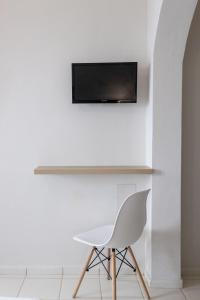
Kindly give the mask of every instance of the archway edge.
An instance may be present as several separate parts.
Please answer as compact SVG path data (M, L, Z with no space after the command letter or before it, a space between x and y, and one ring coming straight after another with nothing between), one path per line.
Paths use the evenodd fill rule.
M171 53L173 56L176 55L177 63L183 60L188 34L196 7L198 0L175 0L171 1L165 0L156 0L161 2L160 7L161 7L159 15L155 37L153 56L154 56L154 65L156 62L155 57L162 51L166 50L166 46L172 51ZM166 56L166 51L165 53L161 52Z
M182 103L182 65L186 43L191 23L196 6L198 0L163 0L162 3L156 31L152 60L150 84L151 89L150 94L150 100L152 116L152 165L154 169L158 170L152 177L151 226L150 258L146 254L147 265L152 267L146 271L151 286L178 288L182 286L181 273L181 125Z

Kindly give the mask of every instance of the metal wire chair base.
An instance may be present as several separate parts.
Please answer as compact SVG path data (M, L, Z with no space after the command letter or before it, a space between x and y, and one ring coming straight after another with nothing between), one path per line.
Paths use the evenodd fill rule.
M102 250L97 250L99 249L95 247L94 250L96 254L96 255L89 265L88 266L87 271L100 264L103 266L107 274L109 279L113 279L112 278L109 271L104 262L106 261L110 261L111 257L104 254L103 251L105 248L100 249ZM125 264L133 270L133 272L136 272L136 268L132 265L126 257L126 256L128 249L126 246L123 250L119 251L118 249L114 249L115 251L115 256L118 261L120 261L120 263L118 269L116 273L116 279L118 275L123 264Z

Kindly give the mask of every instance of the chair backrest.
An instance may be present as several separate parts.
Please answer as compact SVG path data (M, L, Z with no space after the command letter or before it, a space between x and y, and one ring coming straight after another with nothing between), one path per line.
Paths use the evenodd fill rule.
M120 208L115 222L112 236L108 244L109 247L114 248L120 248L129 246L137 241L141 235L143 231L144 227L146 223L146 202L148 194L150 189L138 192L131 195L124 201Z

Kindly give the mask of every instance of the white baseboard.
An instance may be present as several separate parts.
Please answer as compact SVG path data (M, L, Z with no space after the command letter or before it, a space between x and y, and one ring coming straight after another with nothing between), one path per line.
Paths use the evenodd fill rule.
M182 268L182 274L183 278L194 278L199 279L200 277L200 268Z
M39 275L43 276L48 275L58 275L62 276L63 274L63 267L61 266L27 266L27 276L34 276Z
M0 266L0 275L11 275L16 276L14 275L19 276L25 276L27 272L27 268L24 266Z
M168 289L172 288L176 289L177 288L181 288L183 287L183 283L182 279L178 279L170 280L166 279L158 280L149 278L149 277L146 273L146 279L149 286L153 288L170 288Z
M54 275L58 276L67 275L71 276L69 275L79 276L83 268L83 266L0 266L0 275L21 276L37 276ZM99 273L99 266L95 268L90 270L89 274L94 275L98 275Z
M54 275L66 275L64 276L70 275L79 276L83 268L83 266L0 266L0 275L11 275L16 276L14 275L21 276L26 276L24 275L30 276L34 276L39 275L37 276ZM96 275L101 274L106 276L106 274L105 270L101 267L97 266L97 267L91 269L88 274L91 275ZM127 275L133 274L133 271L129 268L124 267L126 268L121 268L120 273L120 274Z
M63 266L63 275L75 275L79 276L83 269L83 266ZM98 275L99 273L99 267L97 266L96 268L92 268L89 272L88 274L93 275Z

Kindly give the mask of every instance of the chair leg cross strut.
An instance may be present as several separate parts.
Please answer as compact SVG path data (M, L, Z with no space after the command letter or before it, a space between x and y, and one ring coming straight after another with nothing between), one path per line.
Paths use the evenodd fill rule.
M78 292L80 286L85 274L85 272L100 264L102 264L102 265L105 270L107 274L107 278L112 280L112 300L116 300L116 280L118 276L122 266L124 264L131 268L133 272L137 272L146 295L149 300L150 296L142 275L134 255L132 250L131 247L127 247L122 250L114 249L108 249L108 255L105 255L103 252L105 248L103 248L100 250L95 247L93 247L85 266L83 270L77 286L74 291L73 296L73 298L75 298ZM126 258L127 253L129 253L133 261L134 265ZM116 260L120 261L119 262L118 270L116 272ZM110 260L111 262L111 273L110 270ZM94 253L96 254L94 258L92 259ZM105 263L107 260L107 267L106 267Z
M96 255L93 260L92 260L88 266L87 271L100 264L102 264L102 265L106 272L108 277L108 279L112 279L111 275L110 274L109 264L108 263L108 268L106 267L104 262L106 261L110 262L111 258L110 253L107 257L103 252L105 248L103 248L100 250L99 250L96 248L94 248ZM116 276L117 277L120 271L123 264L123 263L127 265L129 267L135 272L136 272L136 268L130 263L126 257L126 256L128 249L127 247L120 251L117 249L115 249L115 258L120 261L120 264L117 271ZM98 262L95 261L98 259Z

